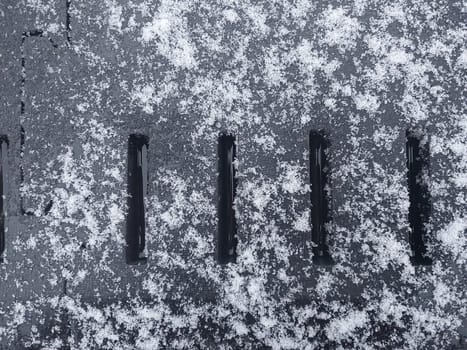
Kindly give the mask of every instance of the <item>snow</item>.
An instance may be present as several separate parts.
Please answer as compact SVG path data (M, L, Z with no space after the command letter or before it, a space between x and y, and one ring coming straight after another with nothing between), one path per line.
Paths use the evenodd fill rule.
M466 258L463 253L464 253L467 247L467 218L456 216L452 221L439 231L438 238L445 247L450 251L454 258L459 259L465 261Z
M369 113L369 114L373 114L378 110L379 104L378 97L373 95L367 94L359 94L354 97L354 99L355 103L358 110L363 110Z
M324 42L329 45L338 47L339 51L343 53L350 49L354 48L359 35L360 28L358 19L352 17L343 7L335 8L329 7L323 14L321 22L325 30Z
M239 19L239 17L237 13L234 9L226 9L222 12L224 16L229 22L236 23Z
M108 20L109 28L116 31L121 33L122 27L122 12L123 10L122 6L118 6L116 2L112 2L110 3L109 4L109 11Z
M369 321L366 312L362 311L355 311L348 314L343 317L333 320L328 327L326 331L329 339L333 340L345 338L352 334L357 328L362 328Z
M151 22L143 26L141 34L141 39L144 44L149 44L155 41L159 53L170 61L175 67L186 68L186 69L195 68L197 64L195 50L191 43L187 27L186 19L182 16L183 10L183 6L170 6L170 0L162 3L159 12L155 14Z
M19 119L26 125L25 182L9 203L6 258L0 267L4 295L0 301L0 346L34 344L43 349L61 349L65 342L73 349L239 349L294 349L345 348L445 349L466 336L467 196L467 121L463 94L467 61L461 1L424 2L355 0L326 3L302 0L265 2L168 0L71 1L71 42L66 42L64 1L21 0L15 7L19 23L4 21L5 33L17 33L12 42L26 29L44 29L44 38L27 38L22 51L4 44L0 58L9 64L2 72L8 87L0 103L4 116L5 133L17 133ZM432 210L427 230L431 266L413 266L410 257L405 131L412 127L428 135L431 169L425 174L431 194ZM331 224L329 243L335 266L316 266L311 262L310 195L307 135L310 129L325 129L329 134ZM127 200L127 136L135 131L150 136L148 194L145 200L147 264L128 266L124 259ZM235 202L238 238L237 262L221 266L215 260L217 220L216 139L222 129L237 135L237 190ZM19 99L7 90L18 91L18 74L10 67L21 67L21 57L25 59L24 113L18 119ZM19 181L19 138L11 141L10 154L15 172L10 185ZM19 215L19 193L35 215ZM50 200L54 204L46 215L43 209ZM6 7L0 14L8 19L10 9Z

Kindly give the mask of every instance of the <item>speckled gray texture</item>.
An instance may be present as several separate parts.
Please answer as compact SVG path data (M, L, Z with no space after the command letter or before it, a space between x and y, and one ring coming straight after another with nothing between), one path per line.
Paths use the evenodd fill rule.
M0 343L7 349L456 349L467 335L466 309L467 225L467 127L464 92L466 61L464 10L460 1L269 1L250 3L239 1L111 1L71 0L68 12L71 27L67 30L67 1L4 1L0 10L0 109L1 131L10 138L7 203L8 209L5 262L0 265ZM429 181L433 208L428 244L433 266L412 266L410 262L405 136L406 128L419 128L429 135L431 148ZM307 138L309 130L324 128L330 136L331 198L330 252L337 264L325 268L311 264ZM149 136L149 181L146 205L148 260L146 265L125 265L126 160L127 138L133 132ZM216 227L217 135L225 129L237 136L237 187L238 263L218 266L214 256ZM20 138L21 125L26 133L23 147ZM39 29L43 35L23 35ZM52 200L51 212L43 211Z

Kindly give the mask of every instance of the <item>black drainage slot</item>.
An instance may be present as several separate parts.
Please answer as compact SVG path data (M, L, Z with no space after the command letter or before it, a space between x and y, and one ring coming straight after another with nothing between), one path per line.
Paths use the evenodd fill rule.
M126 260L128 264L144 263L147 259L145 255L145 219L144 198L147 192L148 170L147 165L148 137L140 134L133 134L129 136L128 145L128 210L126 240Z
M431 208L431 198L428 187L423 178L428 172L429 162L429 144L423 138L421 134L411 130L407 130L406 135L406 146L408 174L408 186L410 206L409 206L410 240L410 244L412 252L411 262L415 265L431 265L432 260L426 256L427 250L424 241L426 237L426 225L429 221Z
M66 34L67 42L70 43L71 43L71 13L70 15L71 0L66 0L66 23L65 21Z
M329 167L327 163L326 153L329 143L323 131L311 130L309 136L309 150L311 193L311 217L312 231L311 236L313 244L313 263L320 265L330 265L334 263L329 253L329 249L327 243L328 234L326 224L330 220L329 215L329 202L325 190L328 180L328 175Z
M237 184L234 163L236 159L236 153L235 136L223 132L218 139L218 222L217 245L217 259L219 263L235 262L236 258L237 234L237 226L235 217L234 202Z
M5 249L5 236L6 226L5 222L6 218L6 205L5 201L6 193L6 174L7 156L8 140L6 136L2 135L0 137L0 261L2 263Z

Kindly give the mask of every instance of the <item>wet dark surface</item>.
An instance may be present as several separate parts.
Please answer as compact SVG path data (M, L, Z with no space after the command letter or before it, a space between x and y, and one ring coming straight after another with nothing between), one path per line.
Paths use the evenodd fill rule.
M237 185L237 180L236 176L235 165L237 154L236 155L235 137L226 133L222 133L219 137L218 142L218 185L217 189L218 195L218 214L217 250L217 259L219 263L235 262L236 257L237 235L237 227L235 215L234 204Z
M411 228L410 243L413 255L411 259L414 264L430 265L432 262L430 258L426 256L427 249L425 244L426 236L426 225L428 225L431 211L431 200L426 179L429 173L429 145L426 139L424 140L422 135L418 135L412 131L407 131L407 142L406 146L407 152L408 182L409 199L410 203L409 212L409 220Z
M309 137L309 142L310 146L309 150L311 193L311 221L312 231L311 235L314 246L313 251L313 263L328 265L333 263L331 256L329 254L329 250L327 240L329 233L326 227L330 221L329 210L328 196L326 192L326 187L330 186L328 181L330 166L328 163L326 153L328 152L329 142L324 134L324 131L311 131Z
M149 140L147 136L131 134L128 140L128 178L127 182L128 192L128 212L126 220L127 227L126 238L126 255L127 263L132 264L146 261L146 257L144 257L146 233L146 229L145 208L144 199L147 194L147 186L148 176L147 169Z
M6 219L4 262L0 266L0 342L5 348L24 349L240 348L251 349L387 348L430 349L460 347L467 332L465 307L466 273L465 242L466 193L464 179L465 127L463 120L462 12L460 2L327 2L300 4L259 2L258 7L210 2L71 1L60 0L44 2L6 2L1 9L0 82L1 131L10 140L4 180ZM313 183L310 177L309 131L325 129L331 143L325 155L331 171L328 175L328 214L326 243L335 265L313 264ZM218 134L225 129L236 136L237 167L227 167L236 173L235 217L227 206L228 236L236 225L236 264L217 263L219 178ZM407 128L422 129L430 139L429 188L411 192L405 153ZM129 167L138 157L127 148L129 134L145 134L149 139L147 198L141 176L127 178ZM414 203L423 203L427 191L431 208L426 232L418 235L421 215ZM132 258L141 252L143 231L147 264L128 265L125 256L129 232ZM429 266L411 264L422 241L433 264Z

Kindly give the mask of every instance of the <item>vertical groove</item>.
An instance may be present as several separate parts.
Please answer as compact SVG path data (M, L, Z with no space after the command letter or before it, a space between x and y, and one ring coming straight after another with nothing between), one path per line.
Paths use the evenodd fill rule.
M25 108L26 92L25 88L26 80L26 69L25 44L26 38L33 37L43 37L43 31L38 29L34 30L27 31L22 34L20 50L21 54L21 81L20 94L21 98L20 107L20 115L19 119L20 131L20 162L19 166L20 178L20 209L21 215L25 215L32 216L36 214L29 210L25 210L24 205L24 200L23 196L21 192L21 188L23 188L24 180L24 163L25 141L25 135L24 120ZM52 206L52 201L49 201L45 210L44 211L46 215L49 212ZM54 43L52 39L48 38L55 49L59 46Z
M7 152L8 140L5 135L1 135L0 138L0 262L3 262L4 253L6 244L5 245L5 240L6 222L5 224L6 216L6 180L6 176Z
M334 263L330 255L327 243L328 233L326 228L326 224L329 220L329 206L328 199L325 192L325 188L328 180L328 165L325 150L329 146L323 131L311 130L309 136L309 152L311 192L310 196L311 202L311 219L312 229L311 236L313 244L313 263L321 265L329 265Z
M25 137L25 131L23 123L24 123L25 105L26 94L25 89L26 70L25 61L25 50L24 46L26 37L28 37L28 33L23 33L22 37L21 46L21 89L20 93L21 99L21 104L19 121L20 127L20 162L19 166L20 174L20 207L21 215L25 215L24 202L23 196L21 190L23 188L24 180L24 159Z
M145 217L144 198L147 192L147 184L148 174L147 163L148 137L140 134L133 134L129 136L128 145L128 210L127 221L126 244L126 260L128 264L134 264L144 262L148 259L144 256L145 248Z
M71 13L70 15L71 0L66 0L66 21L65 25L66 31L66 38L68 43L71 44Z
M236 159L236 154L235 137L224 132L218 137L218 222L217 245L217 259L219 263L235 262L236 258L237 234L237 226L235 217L234 202L236 191L236 180L235 167L234 163Z
M431 198L427 185L423 179L424 173L428 172L429 160L429 146L427 142L423 142L423 136L411 130L406 130L406 146L408 175L408 186L410 206L409 207L410 243L412 254L411 260L414 265L431 265L432 262L430 258L426 256L427 250L424 241L426 237L426 229L425 225L428 223L431 209Z

